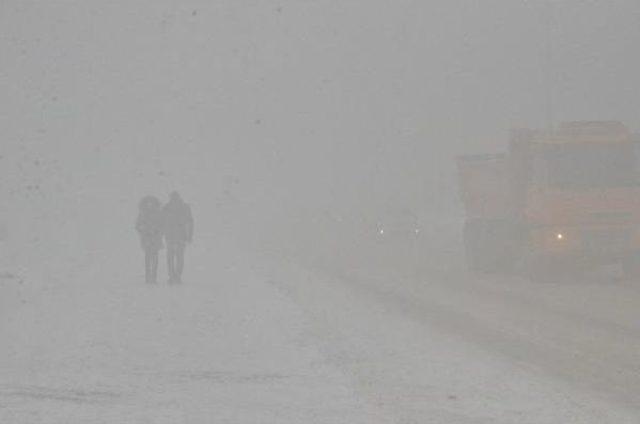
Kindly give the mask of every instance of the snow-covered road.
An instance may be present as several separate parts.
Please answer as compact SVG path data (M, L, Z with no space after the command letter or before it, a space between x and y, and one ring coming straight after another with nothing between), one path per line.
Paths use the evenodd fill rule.
M640 339L637 330L639 288L634 284L599 275L585 280L539 284L508 277L478 278L464 273L453 255L408 272L371 261L371 267L351 266L345 259L337 268L260 248L258 254L205 238L190 248L184 286L144 286L138 257L125 248L69 262L66 274L59 264L55 274L46 274L50 267L25 266L20 279L0 279L2 310L0 374L0 422L5 423L555 423L637 423L640 419L637 395L640 391Z
M298 268L299 275L281 278L281 287L314 318L319 336L335 358L334 362L352 376L360 393L399 422L610 423L634 423L640 421L640 335L637 328L640 290L636 282L619 280L612 271L580 279L538 283L514 277L476 277L461 270L459 257L438 252L432 255L439 258L425 269L389 268L373 262L369 268L340 266L332 270L323 263L319 266L312 261Z

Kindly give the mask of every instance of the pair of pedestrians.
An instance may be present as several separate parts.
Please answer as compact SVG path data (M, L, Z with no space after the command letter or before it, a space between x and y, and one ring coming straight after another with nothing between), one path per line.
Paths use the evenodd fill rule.
M170 284L180 284L184 265L184 253L186 244L192 242L193 232L193 220L190 207L182 199L178 192L171 192L169 201L163 206L155 196L145 196L140 202L138 215L135 227L140 237L141 246L145 253L145 278L147 283L156 283L159 251L166 245L167 251L167 265Z

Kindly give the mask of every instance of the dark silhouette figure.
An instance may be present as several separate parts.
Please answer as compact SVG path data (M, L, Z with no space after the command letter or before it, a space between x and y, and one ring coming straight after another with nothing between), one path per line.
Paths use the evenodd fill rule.
M174 284L181 283L181 278L184 266L184 252L186 244L192 242L193 230L194 224L190 207L182 199L176 191L171 193L169 202L163 207L163 228L164 236L167 247L167 262L169 277L169 283Z
M162 238L163 232L163 219L161 203L155 196L146 196L139 202L139 213L137 218L135 227L140 237L141 246L145 253L145 276L146 282L151 284L156 283L157 277L158 257L159 251L163 246Z

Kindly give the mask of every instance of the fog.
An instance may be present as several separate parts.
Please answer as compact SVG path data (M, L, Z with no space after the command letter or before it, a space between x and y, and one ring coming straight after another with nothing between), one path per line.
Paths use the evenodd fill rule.
M516 128L538 129L534 144L565 136L576 142L582 127L562 127L565 122L621 122L628 130L621 137L636 144L640 123L640 61L635 53L640 36L640 5L632 1L439 0L123 1L1 1L0 11L0 421L10 423L99 423L316 422L321 423L638 422L638 324L640 299L631 246L604 265L590 256L560 277L540 280L518 269L493 273L469 271L469 223L478 219L469 192L477 190L484 213L516 213L493 198L502 183L518 180L511 141ZM591 196L572 187L552 186L554 163L544 165L545 190L536 162L559 153L549 149L526 164L533 174L522 216L544 219L551 238L587 240L583 212L599 213L597 227L634 235L640 222L640 196L629 180ZM145 196L156 196L164 206L174 190L190 205L194 234L177 243L186 249L183 281L164 265L172 242L164 231L156 285L146 283L138 203ZM501 184L459 171L460 155L508 154ZM601 181L623 162L599 152L567 177ZM484 239L476 243L505 257L517 238L512 232L500 249ZM538 221L530 226L532 241L545 238ZM557 267L535 264L556 275ZM595 271L574 272L596 263ZM563 163L573 167L571 152Z

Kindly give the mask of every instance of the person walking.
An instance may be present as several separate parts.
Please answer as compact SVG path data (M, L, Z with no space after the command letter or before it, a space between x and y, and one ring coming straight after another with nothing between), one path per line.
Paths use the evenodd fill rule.
M139 203L139 211L135 227L139 235L141 246L145 254L145 282L151 284L155 284L157 279L158 258L159 252L163 246L162 235L163 237L163 219L161 203L155 196L144 196Z
M174 191L170 195L169 201L164 207L162 211L163 219L163 232L167 250L167 264L170 284L178 284L182 282L182 274L184 267L184 253L186 244L192 242L194 224L190 206L184 202L178 192Z

